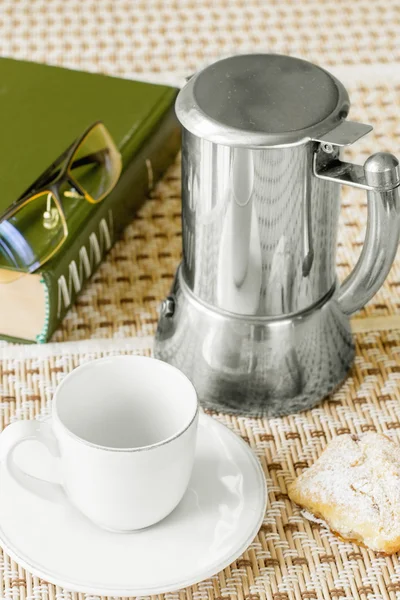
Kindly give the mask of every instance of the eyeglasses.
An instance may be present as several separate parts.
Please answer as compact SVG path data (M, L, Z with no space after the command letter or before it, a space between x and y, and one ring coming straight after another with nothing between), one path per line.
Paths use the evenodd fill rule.
M18 278L24 273L32 273L48 261L61 247L68 237L68 223L73 220L78 204L85 200L89 203L96 204L102 201L116 185L122 169L122 161L121 156L109 132L102 122L96 122L59 157L0 217L0 283L8 283Z

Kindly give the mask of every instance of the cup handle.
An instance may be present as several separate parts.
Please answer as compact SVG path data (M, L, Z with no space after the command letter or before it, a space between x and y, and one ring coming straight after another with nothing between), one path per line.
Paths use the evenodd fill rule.
M4 462L7 469L12 478L24 488L42 498L55 502L59 502L65 499L65 492L63 487L59 484L46 481L31 475L23 471L16 463L14 459L14 451L19 445L28 440L36 440L44 444L52 456L59 457L60 455L57 441L49 424L33 420L25 420L12 423L4 429L0 436L0 460Z
M340 161L336 156L319 160L317 154L314 155L314 175L321 179L361 188L367 190L368 208L368 215L366 235L361 254L358 261L353 270L339 288L337 296L338 303L344 313L350 315L363 307L377 292L385 280L393 263L399 243L400 229L400 165L396 157L388 153L382 152L373 155L367 159L363 167Z

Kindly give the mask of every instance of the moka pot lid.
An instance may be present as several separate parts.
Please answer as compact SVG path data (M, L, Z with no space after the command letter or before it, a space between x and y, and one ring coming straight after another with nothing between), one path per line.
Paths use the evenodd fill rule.
M276 147L301 144L311 139L317 139L338 126L347 116L350 104L348 94L342 83L325 70L304 60L277 54L249 54L229 57L210 65L193 76L179 93L176 103L176 113L183 126L195 135L215 143L232 146L263 147Z

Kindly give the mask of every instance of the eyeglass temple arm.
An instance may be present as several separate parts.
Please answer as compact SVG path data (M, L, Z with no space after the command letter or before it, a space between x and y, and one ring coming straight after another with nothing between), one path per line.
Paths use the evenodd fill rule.
M18 199L14 204L17 204L18 202L44 185L47 184L51 176L54 175L54 171L62 162L70 150L67 150L47 169L42 174ZM110 149L105 148L97 152L92 153L75 161L71 164L71 170L76 168L94 163L98 163L100 164L104 163L104 156L108 154Z
M71 164L70 169L71 171L75 168L96 163L99 164L105 164L104 156L110 151L106 148L94 153L90 154L75 161ZM67 176L68 181L72 187L78 192L80 196L85 197L85 191L79 184L76 180ZM66 191L65 190L64 195L68 197L74 197L74 194L70 195L70 192Z
M105 162L104 158L109 152L109 148L105 148L98 151L87 155L76 160L72 162L70 169L77 168L94 163L102 164Z

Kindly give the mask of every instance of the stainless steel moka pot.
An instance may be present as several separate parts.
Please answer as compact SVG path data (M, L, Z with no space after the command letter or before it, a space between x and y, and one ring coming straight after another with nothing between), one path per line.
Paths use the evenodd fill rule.
M355 354L348 317L367 303L385 280L394 259L399 239L399 196L400 172L398 160L389 153L375 153L361 166L341 161L341 150L371 131L371 126L346 120L350 101L344 86L328 72L306 61L282 55L257 54L234 56L214 63L192 77L178 95L175 111L183 127L182 150L182 197L183 257L170 295L162 305L155 347L156 356L180 368L193 382L204 406L229 412L273 416L311 407L334 389L346 375ZM340 184L365 189L368 201L368 221L365 241L359 260L349 277L340 285L334 271L340 199Z

